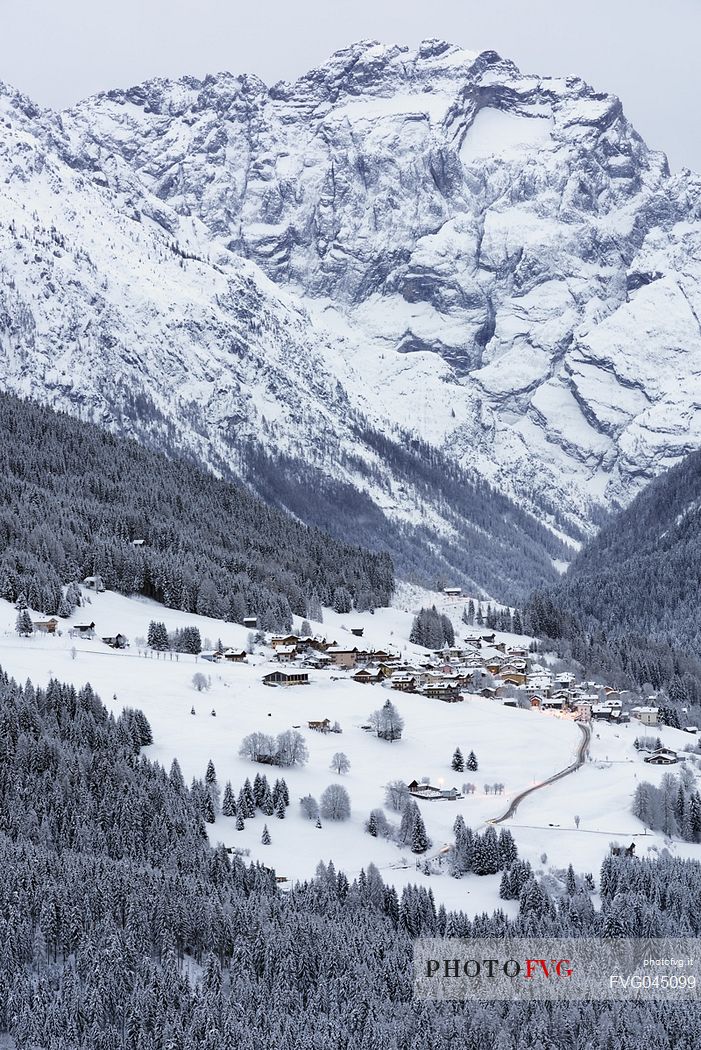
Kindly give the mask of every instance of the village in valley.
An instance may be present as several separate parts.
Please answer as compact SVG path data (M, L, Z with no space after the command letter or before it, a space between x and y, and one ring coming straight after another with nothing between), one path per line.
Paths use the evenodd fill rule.
M265 858L286 881L309 876L321 858L351 872L373 862L397 885L408 884L420 863L423 875L441 875L458 813L475 830L501 825L514 835L521 855L543 872L578 857L580 870L595 870L606 851L635 842L656 850L664 843L630 813L631 797L639 780L660 778L654 766L682 765L696 770L696 728L660 725L657 698L621 691L603 682L583 681L524 635L487 626L487 605L451 587L441 592L408 591L399 598L403 607L344 613L325 608L322 623L299 619L286 634L260 631L254 615L237 625L167 609L145 599L105 592L93 577L82 583L83 603L70 618L42 617L2 602L0 663L11 676L89 681L112 711L141 707L152 726L154 743L147 751L166 766L176 757L187 778L201 778L209 762L231 797L265 765L277 764L272 753L242 752L242 742L296 733L309 762L283 771L293 810L334 783L347 787L349 819L343 822L289 819L272 828L253 820L237 823L222 810L213 815L209 838L247 856ZM387 785L400 784L420 808L427 846L419 859L374 828L392 817ZM475 881L439 880L435 895L466 908L466 892L475 908L489 902L488 879ZM414 642L420 617L437 616L451 639L434 648ZM501 624L519 622L508 609Z

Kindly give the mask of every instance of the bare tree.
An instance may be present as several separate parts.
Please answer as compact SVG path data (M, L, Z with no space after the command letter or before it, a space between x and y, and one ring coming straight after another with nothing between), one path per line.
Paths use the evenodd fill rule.
M338 774L346 774L350 768L350 762L344 752L336 752L333 756L331 761L330 768Z
M288 730L278 735L277 740L276 759L279 764L285 766L303 766L308 762L309 754L303 736L296 730Z
M399 779L388 782L385 786L385 805L396 812L402 812L409 798L408 785L402 780Z
M241 743L239 751L239 756L258 762L263 761L273 762L275 757L277 748L275 739L270 735L260 732L254 732L244 737Z
M192 685L198 692L207 691L209 687L209 683L207 677L201 672L196 672L192 678Z
M350 815L350 799L347 791L341 784L332 784L325 789L320 798L320 815L326 819L334 821L343 821L349 819Z
M300 807L304 816L310 820L317 820L319 816L319 807L315 797L308 795L300 799Z

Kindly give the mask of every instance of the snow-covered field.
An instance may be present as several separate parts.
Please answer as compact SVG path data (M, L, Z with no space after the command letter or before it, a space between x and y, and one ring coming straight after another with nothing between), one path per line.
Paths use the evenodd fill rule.
M290 879L312 876L318 862L331 860L351 877L372 861L397 888L411 881L428 881L410 852L366 833L363 827L371 809L382 805L387 780L429 777L433 784L448 787L474 781L477 792L455 802L437 801L419 803L436 854L452 837L452 825L459 812L473 829L502 814L512 796L570 764L581 739L579 728L568 718L503 707L500 703L470 695L458 705L351 682L343 671L309 671L309 686L273 689L262 684L262 675L276 666L268 649L250 657L246 664L213 664L186 654L158 659L135 644L152 619L164 621L168 629L196 624L204 639L242 648L250 633L244 627L168 609L146 600L105 592L60 626L61 637L36 635L28 640L15 635L16 609L0 600L0 666L16 678L43 684L52 676L79 685L89 681L112 711L134 705L143 709L151 724L155 742L146 753L166 766L177 756L187 780L203 776L209 759L213 759L221 789L229 779L236 791L259 771L286 777L292 801L284 821L259 815L237 833L234 820L220 815L210 830L211 840L246 849ZM679 751L694 738L670 728L646 730L635 722L625 726L594 725L591 761L573 775L528 797L508 822L521 852L537 869L562 868L572 861L576 870L596 872L613 839L626 844L644 830L630 812L630 799L639 778L659 782L666 769L647 765L633 747L634 736L651 733ZM342 644L351 642L350 626L364 627L362 642L418 654L423 651L408 642L412 612L392 607L371 613L341 615L325 609L325 622L311 627ZM255 729L273 734L300 726L311 756L305 768L278 770L258 766L237 756L241 738ZM506 904L498 900L499 876L455 879L445 876L429 877L436 900L472 913ZM337 824L325 820L321 829L302 817L298 803L303 794L317 797L334 781L343 783L351 796L351 821ZM406 722L402 740L388 744L360 728L389 696ZM98 640L75 640L68 637L69 624L93 621L99 635L126 634L132 645L117 653ZM480 764L478 773L453 773L449 763L457 745L465 754L474 749ZM343 733L323 735L305 728L308 720L339 720ZM328 768L333 752L345 751L352 766L342 778ZM199 693L191 683L196 670L212 677L209 691ZM638 853L663 843L659 834L637 838ZM676 843L670 848L683 854L700 853L700 847ZM505 785L502 796L485 793L484 786L498 781ZM265 820L273 842L265 847L260 842Z

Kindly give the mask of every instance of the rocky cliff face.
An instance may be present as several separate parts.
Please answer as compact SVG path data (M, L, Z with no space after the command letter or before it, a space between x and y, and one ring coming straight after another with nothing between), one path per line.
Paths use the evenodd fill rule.
M68 390L108 415L120 401L108 393L118 382L144 389L162 415L161 426L211 462L229 428L240 428L294 453L306 449L343 476L344 454L358 453L382 471L375 452L359 447L347 421L361 417L383 432L412 431L554 522L590 528L599 508L626 501L651 477L701 443L701 181L688 173L671 177L664 156L650 151L626 120L620 102L574 78L527 76L492 52L477 55L431 40L417 51L367 42L350 47L295 83L267 87L255 78L228 74L171 82L159 80L96 97L61 115L45 114L6 92L0 208L15 224L3 252L5 309L4 366L10 384L64 403ZM392 510L409 518L415 494L394 490ZM53 243L53 225L69 247Z

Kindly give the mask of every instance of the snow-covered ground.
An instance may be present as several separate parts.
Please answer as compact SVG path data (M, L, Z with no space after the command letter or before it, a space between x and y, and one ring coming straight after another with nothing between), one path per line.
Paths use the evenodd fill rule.
M284 821L259 815L237 833L234 820L220 815L210 830L211 840L246 849L290 879L312 876L318 862L331 860L351 877L372 861L399 890L406 882L429 881L436 900L472 913L498 906L498 877L424 876L410 851L368 835L363 827L371 809L382 805L387 780L429 777L433 784L448 787L474 781L477 792L455 802L437 801L419 803L436 854L452 837L452 825L459 812L473 829L502 814L515 794L570 764L581 739L579 728L569 718L501 706L498 702L471 695L457 705L352 682L343 671L309 671L310 685L294 688L269 688L261 677L274 667L270 649L251 656L246 664L213 664L190 655L157 658L136 644L152 619L163 620L169 630L186 625L198 625L203 638L240 648L246 645L249 633L244 627L168 609L141 598L104 593L60 625L61 637L36 635L28 640L15 635L16 609L0 600L0 666L16 678L43 684L52 676L79 685L89 681L109 708L117 713L125 706L142 707L151 724L155 742L146 753L166 766L177 756L187 780L203 776L209 759L213 759L221 788L230 779L235 790L259 771L286 777L292 801ZM613 839L625 845L644 830L630 812L630 798L640 778L658 783L666 769L645 764L632 745L636 735L660 735L664 744L679 751L694 738L669 728L646 730L635 722L624 726L594 725L591 761L573 775L528 797L505 825L513 831L521 854L537 869L562 868L572 861L576 870L596 872ZM363 626L362 644L392 647L407 655L423 652L408 641L412 617L407 593L403 595L406 609L390 608L370 613L341 615L325 609L324 622L311 627L342 644L358 644L349 627ZM273 734L300 726L311 756L305 769L277 770L259 766L237 756L241 739L255 729ZM300 815L299 798L310 793L316 798L331 782L343 782L351 797L352 820L337 824L324 820L321 830ZM406 722L402 741L382 742L360 727L389 696ZM95 620L98 635L126 634L132 645L125 651L115 652L98 640L73 640L67 634L70 624ZM479 757L478 773L454 773L449 763L456 746ZM322 735L306 728L307 721L326 718L340 722L343 734ZM351 763L350 773L340 778L328 768L334 751L345 751ZM191 682L196 670L212 677L210 691L198 693ZM639 853L664 844L659 834L636 838ZM675 842L671 848L682 854L701 854L699 847ZM498 781L506 786L501 797L485 793L484 786ZM266 847L260 842L264 820L273 841ZM463 607L443 602L457 621Z

